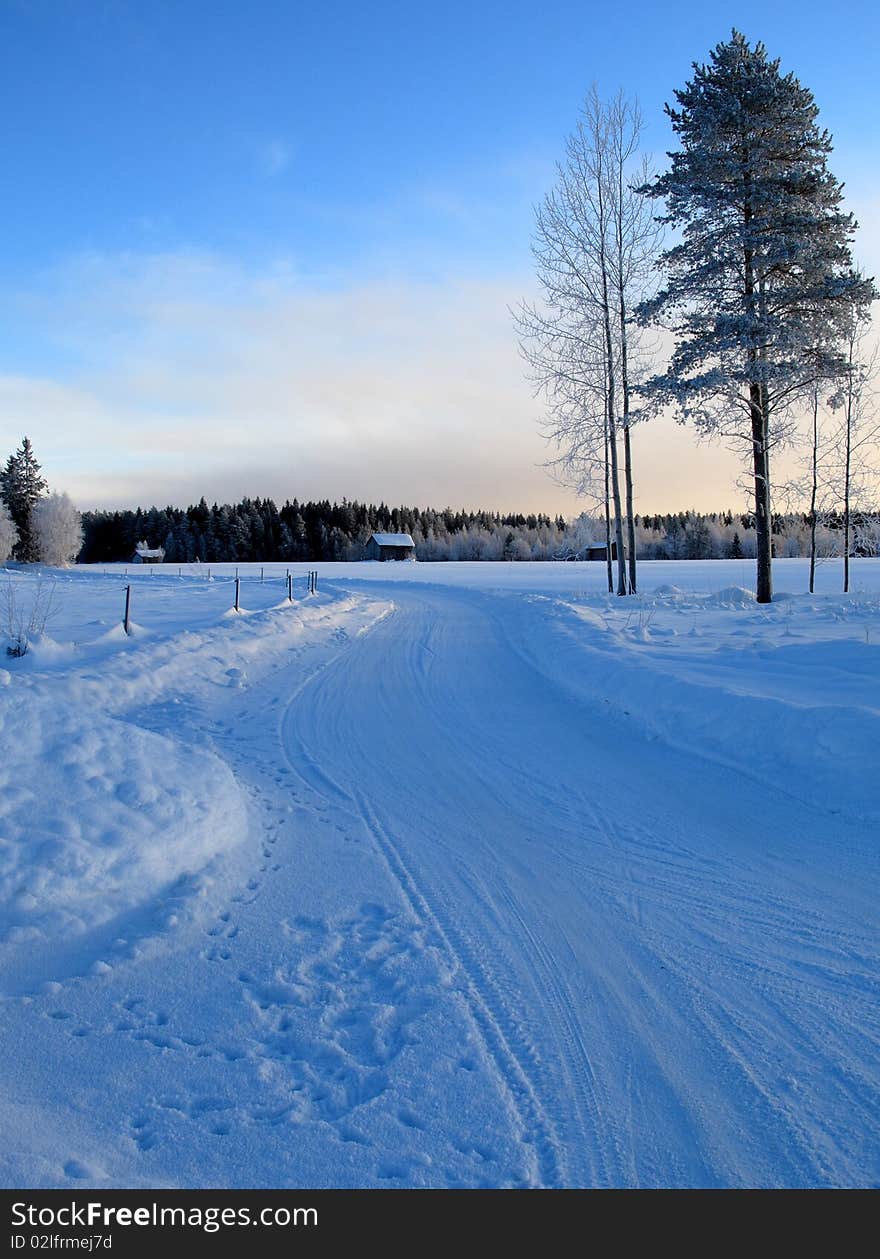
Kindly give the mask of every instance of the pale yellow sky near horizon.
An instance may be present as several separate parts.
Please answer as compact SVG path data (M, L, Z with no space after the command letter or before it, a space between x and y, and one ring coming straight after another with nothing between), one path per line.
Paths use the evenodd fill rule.
M258 270L215 255L181 252L161 255L90 255L44 276L39 290L19 297L22 312L62 346L75 371L0 376L0 455L17 447L23 433L30 436L52 487L68 491L81 508L162 505L253 497L354 499L404 505L574 514L590 505L553 481L542 464L554 455L538 432L544 405L532 397L509 309L535 285L532 275L434 281L383 280L333 288L306 282L285 262ZM730 451L663 416L639 427L634 434L636 505L640 513L748 508L748 492L736 487L742 465ZM868 269L880 270L880 197L865 197L854 207L861 222L858 253ZM774 461L774 482L787 481L796 469L790 455Z

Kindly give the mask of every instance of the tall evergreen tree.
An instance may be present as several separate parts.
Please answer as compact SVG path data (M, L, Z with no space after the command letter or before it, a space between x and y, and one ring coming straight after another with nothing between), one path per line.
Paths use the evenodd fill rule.
M47 483L41 474L41 466L37 461L29 438L25 436L18 451L10 455L4 468L0 474L0 496L5 504L18 532L18 539L13 552L15 558L23 562L38 562L40 558L38 540L34 531L32 517L34 508L47 490Z
M656 402L672 402L705 429L739 434L747 440L754 483L757 544L757 599L763 603L772 599L771 555L770 448L784 436L785 415L816 379L844 375L847 367L839 349L841 332L854 307L866 306L877 296L872 283L853 271L850 246L856 223L842 208L842 187L826 167L832 147L830 135L816 125L818 110L811 95L792 74L781 75L778 60L769 60L763 44L752 46L735 30L730 41L716 46L707 65L694 65L694 76L676 96L679 108L666 107L682 148L671 154L671 168L643 190L666 201L664 221L682 232L680 242L660 256L667 280L655 299L642 307L642 317L667 323L678 339L667 372L648 383Z

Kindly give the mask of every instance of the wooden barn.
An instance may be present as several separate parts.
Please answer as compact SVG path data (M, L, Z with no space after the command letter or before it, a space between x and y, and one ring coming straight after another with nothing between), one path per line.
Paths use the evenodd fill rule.
M415 560L415 545L409 533L393 533L373 532L365 546L365 559L382 561L395 560Z
M132 563L161 564L164 560L165 552L163 548L150 548L146 541L142 541L137 544L135 552L132 558Z
M607 557L607 548L604 542L590 544L584 548L582 556L585 560L592 561L605 561ZM617 556L616 540L612 540L611 545L611 556L612 560L616 560Z

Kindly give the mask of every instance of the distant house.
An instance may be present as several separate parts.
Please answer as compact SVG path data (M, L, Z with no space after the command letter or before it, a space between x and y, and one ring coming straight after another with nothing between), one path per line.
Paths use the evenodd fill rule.
M415 545L409 533L386 533L376 532L371 534L365 548L365 558L371 560L415 560Z
M142 541L137 544L132 560L133 563L160 564L164 561L165 552L163 548L150 548L146 541Z

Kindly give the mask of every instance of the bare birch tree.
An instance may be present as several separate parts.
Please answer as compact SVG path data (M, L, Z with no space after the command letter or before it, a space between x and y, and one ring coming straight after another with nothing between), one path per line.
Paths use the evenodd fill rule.
M662 230L654 216L651 204L637 189L646 185L651 177L649 158L638 153L643 123L638 101L629 101L621 91L606 108L612 192L611 211L613 226L613 271L618 335L621 396L620 424L623 432L627 539L630 593L637 591L637 570L631 429L637 417L633 407L633 381L643 376L648 356L643 336L633 319L634 308L645 299L652 280L655 254L661 242Z
M853 548L853 509L870 485L874 484L877 471L874 461L880 439L880 420L874 388L880 366L880 358L877 347L869 348L870 319L863 309L854 306L846 337L846 372L841 390L833 400L841 416L837 438L837 447L840 470L843 534L843 591L850 592L850 560Z
M537 209L533 251L543 296L543 308L523 303L516 314L523 352L535 384L548 403L549 415L543 429L561 453L551 465L564 481L604 504L610 589L613 528L619 596L636 590L636 569L631 430L634 420L632 378L642 356L640 335L631 318L632 307L645 296L643 287L657 246L658 229L647 204L635 190L635 183L644 183L648 173L644 164L633 170L642 126L638 109L621 95L604 105L594 87L566 147L565 160L557 166L557 185ZM626 510L621 492L619 437L623 435Z

